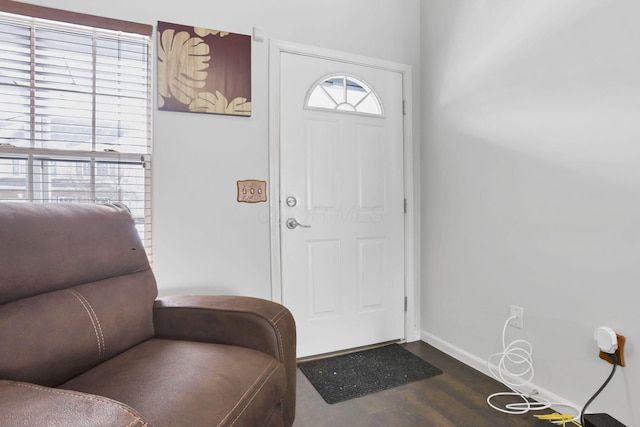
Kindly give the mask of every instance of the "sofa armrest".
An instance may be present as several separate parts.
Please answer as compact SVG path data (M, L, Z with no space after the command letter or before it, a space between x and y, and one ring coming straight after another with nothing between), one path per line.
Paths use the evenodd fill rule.
M138 412L124 404L104 397L83 393L46 387L28 383L4 380L0 380L0 426L40 426L63 427L111 427L115 426L132 427L152 427Z
M263 299L241 296L195 295L181 295L159 298L154 305L154 317L155 337L160 338L206 342L247 347L267 353L284 365L287 378L287 388L283 405L285 425L292 425L295 414L296 364L296 332L294 318L287 308L277 303Z

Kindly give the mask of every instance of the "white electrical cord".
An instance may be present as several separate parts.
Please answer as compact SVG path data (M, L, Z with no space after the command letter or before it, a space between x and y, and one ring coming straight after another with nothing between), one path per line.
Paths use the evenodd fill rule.
M511 414L525 414L533 410L543 410L550 407L550 402L546 400L535 402L529 401L531 396L521 391L522 388L530 385L534 375L534 371L532 359L532 345L526 340L516 340L506 345L506 330L511 320L518 317L512 316L507 319L504 325L502 333L502 341L503 351L490 356L488 360L488 368L493 377L509 388L512 392L501 392L490 395L487 399L488 405L500 412ZM511 403L501 407L491 401L498 396L512 396L521 399L523 402Z
M512 316L507 319L502 329L502 352L491 355L488 360L488 368L494 378L509 388L512 392L503 392L495 393L487 397L487 404L499 412L510 414L525 414L531 411L547 410L552 406L562 406L569 407L579 413L571 420L550 421L555 424L562 424L573 421L579 421L581 408L565 403L553 403L539 396L535 389L529 394L523 393L522 388L531 387L534 371L532 357L532 345L528 341L520 339L512 342L507 346L506 341L506 331L510 321L518 317ZM498 396L511 396L522 400L522 402L510 403L500 407L491 401ZM536 401L531 401L532 395L536 395Z

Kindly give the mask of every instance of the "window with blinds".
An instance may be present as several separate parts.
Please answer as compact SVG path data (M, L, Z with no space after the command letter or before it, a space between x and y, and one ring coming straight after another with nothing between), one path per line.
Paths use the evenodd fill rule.
M9 11L0 11L0 201L55 203L98 203L121 202L128 206L150 257L151 243L151 27L140 24L141 32L121 31L117 26L129 23L60 11L61 21L42 19L37 15L58 16L49 9L7 1ZM12 4L20 11L35 12L28 14L19 14L12 10ZM107 22L107 28L95 25Z

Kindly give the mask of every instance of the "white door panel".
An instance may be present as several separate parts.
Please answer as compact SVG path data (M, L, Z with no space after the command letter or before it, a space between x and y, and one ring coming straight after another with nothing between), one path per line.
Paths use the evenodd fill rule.
M402 75L396 72L297 54L282 52L281 59L280 189L282 300L296 318L298 333L298 358L312 355L404 338L404 202L403 177ZM335 73L344 73L358 77L377 92L383 106L383 116L371 116L303 108L307 93L321 77ZM291 230L286 225L286 221L291 218L303 225ZM286 200L291 197L295 198L296 206L289 206Z

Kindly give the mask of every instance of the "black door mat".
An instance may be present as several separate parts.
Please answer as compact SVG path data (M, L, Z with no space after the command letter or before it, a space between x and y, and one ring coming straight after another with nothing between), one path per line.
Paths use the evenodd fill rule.
M353 353L299 363L299 368L327 403L332 404L344 401L431 377L443 373L439 369L397 344L393 344Z

